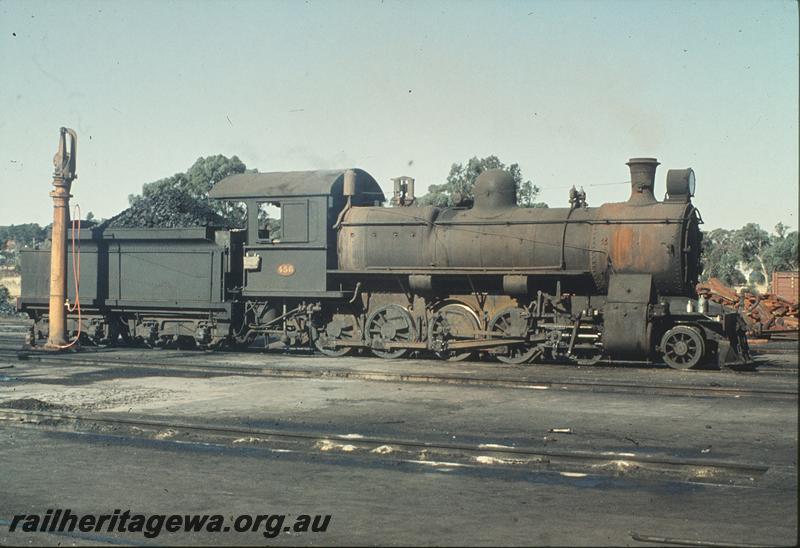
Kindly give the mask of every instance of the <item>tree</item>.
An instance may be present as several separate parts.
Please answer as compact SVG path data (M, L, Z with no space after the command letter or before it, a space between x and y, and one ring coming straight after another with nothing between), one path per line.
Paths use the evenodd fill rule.
M216 155L198 159L185 173L178 173L169 177L145 184L141 194L146 195L156 192L165 187L177 188L186 192L194 198L207 200L209 192L215 183L230 175L246 172L246 165L235 155L230 158L220 155Z
M241 173L248 171L245 164L235 155L230 158L223 155L216 155L200 158L186 171L143 185L141 195L128 195L129 204L133 206L143 198L153 198L165 193L166 189L174 189L186 195L189 199L183 201L189 203L191 199L209 207L216 213L222 217L232 226L244 226L244 220L246 213L243 204L233 204L212 200L208 197L208 193L215 184L230 175Z
M21 247L24 245L31 245L37 242L41 242L46 238L47 230L36 223L27 223L18 225L0 226L0 250L4 245L6 241L13 240L17 243L17 247Z
M779 222L775 228L775 234L770 237L770 244L764 253L764 263L767 268L767 275L771 278L773 272L784 270L798 270L800 267L798 253L798 243L800 239L798 231L788 232L788 227Z
M20 259L19 250L24 247L33 246L45 240L47 236L47 227L42 227L35 223L27 223L18 225L0 226L0 266L19 272L20 264Z
M779 223L775 226L774 234L770 234L756 223L749 223L737 230L716 229L703 235L701 258L704 268L702 278L716 277L731 286L747 284L765 292L773 272L780 270L798 270L798 231L789 232L786 225Z
M452 164L450 171L445 183L429 185L428 193L420 197L418 201L419 205L433 205L439 207L451 207L464 198L473 198L472 190L476 179L483 171L490 169L504 169L510 172L517 186L517 203L522 207L548 207L543 203L536 203L535 199L540 190L529 180L523 180L519 165L515 163L507 166L496 156L492 155L481 159L474 157L470 159L464 164Z
M735 231L723 229L716 229L702 235L701 262L703 266L701 279L706 280L712 277L718 278L726 284L730 286L745 284L747 280L743 273L738 269L741 262L741 253L735 237Z
M10 293L6 287L0 284L0 316L14 316L17 314L16 309L11 297Z
M766 250L771 246L771 241L769 233L761 228L757 223L748 223L735 233L734 238L738 245L742 262L744 267L749 270L748 274L748 281L756 285L764 285L769 274L767 266L764 261Z

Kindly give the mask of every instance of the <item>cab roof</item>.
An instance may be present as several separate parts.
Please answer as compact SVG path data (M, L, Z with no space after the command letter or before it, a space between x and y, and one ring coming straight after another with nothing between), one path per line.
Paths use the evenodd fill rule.
M258 198L274 198L308 196L327 196L342 197L344 176L347 169L337 169L333 170L305 171L234 174L213 185L208 197L225 200L238 200ZM356 168L351 168L356 174L356 196L359 202L385 202L385 196L379 185L373 177L363 170Z

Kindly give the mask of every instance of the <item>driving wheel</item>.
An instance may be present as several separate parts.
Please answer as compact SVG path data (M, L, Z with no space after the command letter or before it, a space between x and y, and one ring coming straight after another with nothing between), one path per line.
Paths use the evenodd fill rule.
M314 334L314 345L320 352L328 356L337 357L348 355L353 351L353 347L349 346L341 346L336 343L340 341L360 339L360 335L356 316L349 310L340 309L330 316L324 324L318 328Z
M480 324L478 316L469 306L461 303L449 303L437 310L431 324L431 340L441 342L467 340L474 339L476 334L480 329ZM436 356L442 359L450 361L462 361L472 356L472 351L445 350L435 352Z
M416 340L417 333L412 316L404 307L394 304L389 304L378 309L372 313L367 321L367 338L372 347L372 351L376 356L389 359L402 357L409 351L405 348L399 348L387 349L384 345L388 343L404 343Z
M527 338L531 325L528 312L521 308L512 307L502 310L492 318L489 330L498 336L513 338ZM537 347L526 343L517 343L495 348L494 356L500 361L509 364L523 364L538 354Z

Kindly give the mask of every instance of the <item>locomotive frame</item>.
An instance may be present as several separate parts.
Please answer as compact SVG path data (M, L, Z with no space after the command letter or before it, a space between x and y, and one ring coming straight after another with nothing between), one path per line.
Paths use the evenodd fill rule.
M83 229L78 236L82 246L80 282L83 316L69 315L69 330L94 343L190 344L206 348L247 346L259 337L280 347L315 347L328 356L340 356L364 349L386 359L424 352L455 362L480 354L512 365L547 360L593 363L604 358L663 362L676 369L733 365L749 358L738 315L695 299L694 288L699 272L700 216L691 203L695 179L692 170L669 170L664 201L654 199L656 160L646 158L629 161L632 185L629 201L589 208L583 196L575 192L569 208L531 209L516 207L516 188L509 174L498 170L485 171L475 184L475 203L466 208L415 207L413 195L396 195L391 208L381 207L386 200L378 183L362 169L233 175L216 184L209 195L218 200L244 202L248 209L246 229ZM24 250L21 308L35 320L32 344L47 332L49 250ZM277 204L282 213L280 238L270 238L259 226L259 204Z

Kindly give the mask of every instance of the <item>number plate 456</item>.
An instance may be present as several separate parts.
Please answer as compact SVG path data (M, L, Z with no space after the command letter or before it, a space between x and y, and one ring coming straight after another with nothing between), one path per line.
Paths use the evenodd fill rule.
M289 263L282 263L277 266L277 273L282 276L292 276L295 272L295 268L293 264Z

